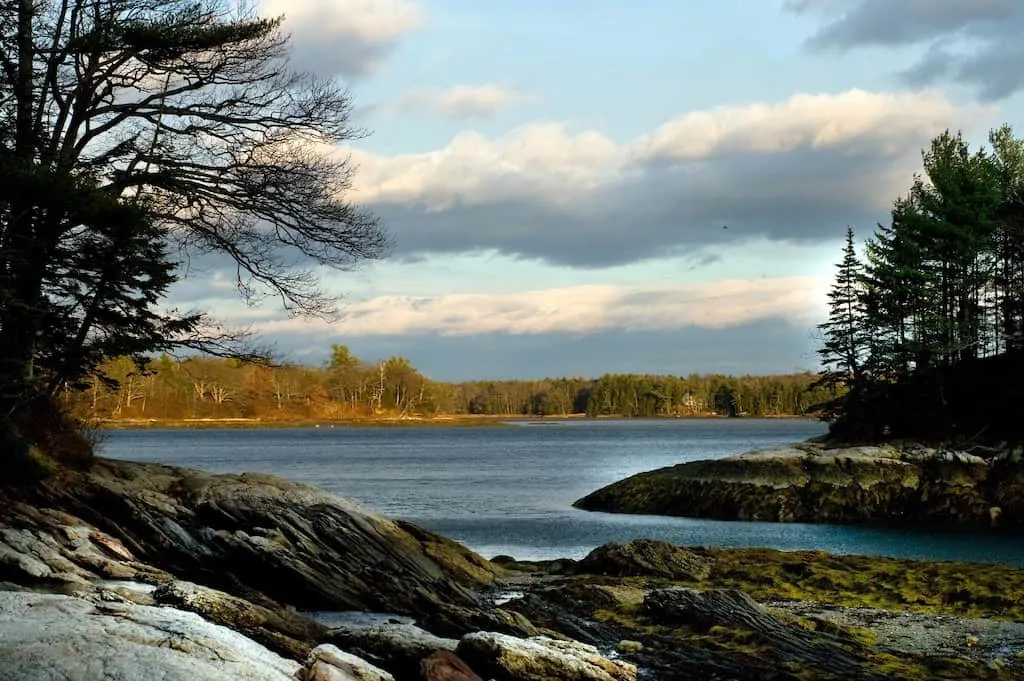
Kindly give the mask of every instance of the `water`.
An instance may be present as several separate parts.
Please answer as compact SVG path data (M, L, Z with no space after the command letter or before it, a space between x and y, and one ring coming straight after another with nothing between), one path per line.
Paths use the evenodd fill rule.
M594 513L572 509L571 503L589 492L634 473L693 460L722 457L755 448L799 441L825 432L821 423L805 420L714 420L691 420L522 422L495 428L385 427L236 430L144 430L107 432L101 448L106 456L225 472L259 471L314 484L388 516L410 520L453 538L488 557L504 553L521 559L578 558L607 541L652 537L683 545L741 547L762 546L786 550L819 549L831 552L1024 565L1024 542L1015 538L981 533L920 531L842 526L743 522Z

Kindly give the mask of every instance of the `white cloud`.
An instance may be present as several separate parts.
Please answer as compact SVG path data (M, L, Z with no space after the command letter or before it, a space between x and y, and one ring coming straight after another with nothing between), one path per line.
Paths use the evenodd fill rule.
M612 330L652 331L693 327L720 329L758 321L781 318L799 324L814 324L822 314L824 281L814 276L770 279L725 281L694 285L662 285L630 286L590 285L502 294L452 294L428 297L384 296L348 305L340 322L333 323L291 319L257 323L258 329L264 334L336 332L350 337L403 335L422 333L456 336L496 333L521 334L570 333L586 334Z
M772 154L800 148L823 149L861 140L871 145L870 151L903 151L907 136L918 137L917 130L937 131L956 120L960 112L942 93L936 91L877 93L854 89L838 94L798 94L781 103L723 107L684 115L662 125L650 135L642 137L633 144L635 152L642 159L698 160L717 155L740 153Z
M396 202L429 201L435 210L459 203L485 203L511 197L556 199L568 192L589 192L622 179L636 169L636 165L660 160L705 161L732 155L779 154L800 150L843 150L877 155L883 165L891 156L917 152L929 138L949 125L954 125L968 117L938 92L883 94L854 90L839 94L797 95L782 103L719 108L683 115L622 146L594 130L571 132L566 124L549 122L525 125L498 139L489 139L476 132L462 132L444 148L426 153L382 156L354 149L354 160L360 165L356 183L362 201Z
M412 92L395 103L394 107L402 110L419 109L426 109L438 115L457 121L475 118L487 118L527 101L531 98L512 89L496 84L484 84L482 85L457 85L445 90L420 90Z
M473 131L457 134L445 147L424 153L387 156L351 149L358 168L355 199L379 212L396 236L399 255L487 250L563 264L601 266L675 254L684 249L761 237L773 240L822 240L849 223L868 228L884 217L895 198L905 192L920 164L920 149L945 128L973 127L993 111L977 107L958 108L936 91L881 93L853 90L835 94L797 94L785 101L716 108L682 115L635 139L617 142L597 130L575 130L559 122L527 124L495 139Z
M442 149L422 154L408 154L386 157L351 149L353 159L360 168L354 182L361 202L421 202L431 211L445 210L461 203L485 203L497 200L545 196L552 201L576 190L595 188L603 178L617 171L625 158L625 152L595 130L572 134L563 123L537 123L520 128L499 139L491 140L476 132L459 133Z
M374 71L403 36L422 27L426 21L421 6L417 0L261 0L260 8L266 16L285 16L287 29L293 34L293 48L297 65L301 68L324 74L341 74L352 77L368 75Z

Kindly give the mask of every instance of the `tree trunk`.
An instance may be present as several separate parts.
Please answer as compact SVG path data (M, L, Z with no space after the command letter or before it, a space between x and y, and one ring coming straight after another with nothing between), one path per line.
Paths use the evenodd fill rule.
M8 424L15 411L32 398L34 373L33 362L38 321L38 306L43 264L36 262L39 245L34 232L36 216L30 200L22 195L12 201L10 220L0 248L2 252L0 292L0 392L0 420ZM24 176L34 166L35 138L33 127L33 71L34 63L33 26L34 12L32 0L18 0L18 62L13 90L16 102L14 173Z

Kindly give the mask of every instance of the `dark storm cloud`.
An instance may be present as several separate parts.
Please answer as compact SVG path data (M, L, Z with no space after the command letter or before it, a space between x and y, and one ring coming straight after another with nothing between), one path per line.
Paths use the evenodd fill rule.
M688 166L673 167L658 163L646 168L638 178L626 180L597 195L580 209L523 200L456 206L444 211L426 212L416 205L382 204L374 207L396 237L397 257L416 258L424 254L494 249L507 254L578 267L603 267L671 255L692 253L697 257L707 257L699 249L762 237L777 241L810 242L834 240L837 227L847 224L872 224L886 216L886 202L897 197L885 180L891 159L859 154L849 147L823 150L804 149L769 155L737 155L700 162L698 173Z
M906 191L920 165L920 151L938 132L972 123L979 115L980 107L959 108L935 91L882 93L852 90L839 93L797 94L783 101L716 108L682 114L631 140L616 143L596 130L573 131L561 124L528 124L493 139L476 132L460 132L443 147L419 153L388 156L359 151L352 157L359 168L354 195L380 215L395 238L398 258L414 259L430 253L497 251L505 255L579 267L601 267L683 254L704 257L708 248L756 239L796 242L830 241L845 224L870 225L885 218L893 201Z
M1003 99L1020 90L1024 83L1020 66L1024 51L1024 2L1013 0L792 0L785 5L792 12L821 15L824 23L806 42L814 50L845 50L866 46L900 47L927 43L929 48L922 60L902 73L905 80L915 85L925 85L948 80L977 87L981 97L987 100ZM956 49L948 48L954 41L961 46Z

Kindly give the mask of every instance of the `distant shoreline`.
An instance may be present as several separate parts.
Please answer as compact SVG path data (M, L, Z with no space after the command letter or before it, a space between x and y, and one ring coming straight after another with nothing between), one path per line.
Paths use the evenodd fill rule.
M794 420L798 419L815 420L815 416L801 415L784 415L749 417L731 417L715 415L695 416L675 416L629 417L618 415L604 415L590 418L584 414L565 414L540 416L518 415L445 415L430 417L366 417L342 419L307 419L215 418L165 419L111 419L94 422L94 426L101 430L129 430L136 429L169 430L230 429L255 428L264 429L354 427L498 427L511 423L579 421L636 420Z

